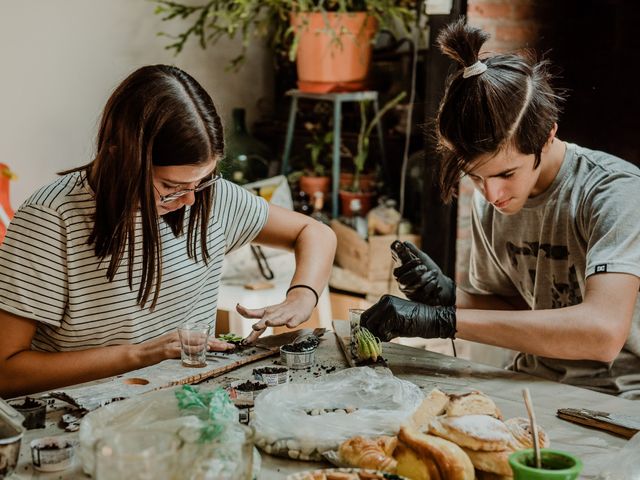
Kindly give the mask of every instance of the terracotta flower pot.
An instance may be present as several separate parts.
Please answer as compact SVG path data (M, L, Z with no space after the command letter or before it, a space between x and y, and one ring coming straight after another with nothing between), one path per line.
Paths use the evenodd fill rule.
M371 41L377 30L377 20L364 12L352 12L348 13L336 12L299 12L291 14L291 23L295 32L299 35L299 40L296 59L299 89L306 92L320 93L362 90L370 67L372 46ZM335 37L340 33L340 39Z
M353 216L354 213L351 208L351 201L354 199L360 199L361 207L360 215L365 216L371 210L375 194L374 192L353 192L342 190L340 190L339 194L341 206L341 214L348 217Z
M375 190L376 176L372 173L365 174L360 174L360 190L364 192L371 192ZM353 183L354 174L349 172L340 172L340 190L348 190Z
M316 192L320 191L324 193L325 199L328 195L330 190L330 177L326 176L301 176L299 183L300 189L306 193L312 198Z

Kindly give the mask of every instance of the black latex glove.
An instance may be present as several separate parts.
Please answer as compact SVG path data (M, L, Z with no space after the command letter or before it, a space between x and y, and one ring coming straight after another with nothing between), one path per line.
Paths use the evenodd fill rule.
M378 337L383 341L388 341L396 337L454 338L456 331L456 311L454 306L431 306L403 299L389 295L384 295L377 303L361 314L360 321L361 326L366 327L373 335Z
M406 240L404 244L408 249L411 259L393 271L401 291L411 300L433 306L437 305L450 306L456 305L456 286L454 281L445 275L434 261L428 255Z

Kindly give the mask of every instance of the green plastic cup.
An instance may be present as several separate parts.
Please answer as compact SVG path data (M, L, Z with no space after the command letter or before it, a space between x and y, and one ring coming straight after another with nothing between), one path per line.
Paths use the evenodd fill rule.
M582 461L577 457L567 452L543 448L540 450L542 469L535 468L534 449L523 450L512 453L509 457L509 463L514 474L514 480L572 480L577 479L583 467Z

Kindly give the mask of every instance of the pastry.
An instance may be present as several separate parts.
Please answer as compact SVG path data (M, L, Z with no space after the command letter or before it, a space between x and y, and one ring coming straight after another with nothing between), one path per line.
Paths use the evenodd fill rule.
M435 464L441 478L448 480L474 480L474 468L469 458L463 450L457 445L447 440L431 435L423 434L413 428L402 426L398 435L399 445L403 444L411 449L416 453L418 458L422 459L426 462L431 459ZM424 471L429 471L428 467L425 467ZM404 472L405 465L401 464ZM413 478L410 474L408 478Z
M489 415L466 415L458 417L439 417L431 422L429 428L429 433L451 441L460 446L478 451L498 451L507 449L513 438L505 423Z
M388 437L384 436L376 439L369 439L361 436L357 436L344 441L339 448L339 453L341 460L350 465L355 467L386 471L395 474L397 462L392 455L397 443L397 437Z
M511 453L518 450L532 448L533 444L529 426L529 420L525 418L519 417L506 420L504 423L510 432L512 437L509 442L507 449L500 451L476 451L466 448L464 449L471 460L475 468L480 471L489 472L506 477L512 477L512 471L508 462L508 458ZM538 425L539 443L540 448L549 446L548 436Z
M505 423L512 435L512 439L509 446L513 451L525 449L533 448L533 443L529 419L521 417L517 417L506 420ZM544 448L548 447L550 442L544 430L538 425L537 426L539 442L539 447Z
M509 455L514 452L512 450L494 451L489 452L485 451L476 451L464 448L472 463L477 470L496 474L507 477L512 477L513 475L508 459Z
M469 415L489 415L502 420L502 414L491 398L480 391L473 391L469 393L459 395L453 394L449 396L450 400L446 409L446 415L451 417Z
M395 451L394 455L398 463L396 473L412 480L443 480L433 459L425 456L421 456L414 450L403 443L399 442Z
M430 421L437 416L443 413L449 403L449 396L443 392L436 388L427 395L411 417L410 426L420 431L425 431L427 428Z
M376 438L376 442L386 455L392 457L394 451L397 445L398 441L397 436L381 436Z

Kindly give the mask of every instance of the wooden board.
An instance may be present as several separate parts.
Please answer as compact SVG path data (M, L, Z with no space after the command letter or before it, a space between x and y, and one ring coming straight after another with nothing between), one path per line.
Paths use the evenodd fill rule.
M49 392L52 397L59 398L89 411L112 402L147 392L177 385L198 383L204 380L218 376L246 364L277 354L280 346L273 346L255 346L238 353L210 352L207 356L207 366L202 368L192 368L183 366L180 360L176 359L166 360L155 365L132 371L113 378L106 382L86 384L82 386Z
M279 353L280 346L291 342L299 336L314 332L305 328L277 335L261 338L256 345L236 353L210 352L207 356L208 365L203 368L196 368L184 367L179 360L166 360L155 365L132 371L105 381L93 382L70 388L52 391L48 395L63 400L90 411L112 402L151 391L178 385L198 383L204 380L216 377L247 364L260 360Z

